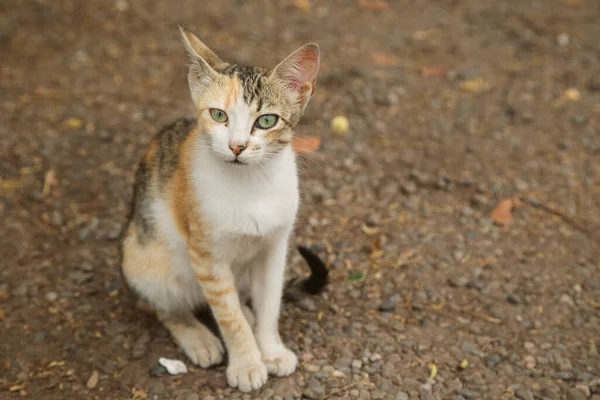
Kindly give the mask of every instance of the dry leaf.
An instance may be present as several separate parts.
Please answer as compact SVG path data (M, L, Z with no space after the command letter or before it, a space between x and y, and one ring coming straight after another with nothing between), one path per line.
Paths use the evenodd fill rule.
M464 81L461 86L462 90L466 92L475 93L479 93L486 92L492 89L492 85L480 78L476 78L476 79Z
M84 125L84 121L83 121L80 119L73 117L71 117L64 121L64 125L69 128L73 129L77 129L82 127Z
M46 173L42 192L41 194L43 198L50 194L52 187L57 183L56 172L55 170L51 169Z
M94 370L87 382L85 386L89 389L93 389L97 386L99 379L99 375L98 371Z
M305 12L310 10L311 8L311 4L309 0L294 0L293 2L295 6Z
M389 3L385 0L359 0L358 4L359 8L366 11L373 12L379 12L386 11L389 7Z
M433 380L437 376L438 370L436 364L432 363L430 363L429 366L430 373L429 380Z
M57 366L64 366L66 362L64 361L53 361L48 364L47 368L51 368Z
M319 149L321 142L321 138L316 136L301 136L299 137L294 137L292 140L292 146L295 152L300 154L307 153L311 153L315 152Z
M513 217L511 212L515 204L514 199L505 199L499 203L497 207L493 210L491 216L494 222L500 225L504 225L512 223Z
M400 64L400 59L397 57L387 53L381 52L376 52L371 54L371 57L374 63L381 66L399 66Z
M362 226L361 224L361 229L366 235L371 236L378 233L379 231L379 229L374 227L373 228L369 227L365 224L363 224Z
M569 101L577 101L581 100L581 94L578 90L574 88L569 88L571 89L568 89L564 92L562 97L566 100Z
M146 400L148 397L145 391L141 389L133 388L132 391L132 400Z
M414 32L411 36L412 39L416 41L422 41L427 40L438 37L441 35L441 31L438 29L429 29L425 30L418 30Z
M448 68L444 66L425 66L421 67L421 72L422 76L427 77L439 77L445 75L448 70Z

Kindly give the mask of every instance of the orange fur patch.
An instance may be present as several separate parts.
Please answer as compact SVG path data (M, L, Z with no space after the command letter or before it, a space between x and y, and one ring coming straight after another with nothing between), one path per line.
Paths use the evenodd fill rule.
M215 290L209 287L205 287L204 290L205 294L208 295L215 297L223 297L230 294L234 293L236 289L235 288L234 286L230 286L223 289L218 290L220 289Z
M237 101L239 96L241 95L242 89L241 83L237 77L233 77L230 79L228 79L225 89L225 99L224 103L225 109L231 108Z

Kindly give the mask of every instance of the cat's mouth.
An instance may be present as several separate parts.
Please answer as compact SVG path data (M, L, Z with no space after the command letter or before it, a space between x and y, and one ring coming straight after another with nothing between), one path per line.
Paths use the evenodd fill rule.
M227 163L237 165L247 165L246 163L241 161L237 159L233 159L235 160L227 161Z

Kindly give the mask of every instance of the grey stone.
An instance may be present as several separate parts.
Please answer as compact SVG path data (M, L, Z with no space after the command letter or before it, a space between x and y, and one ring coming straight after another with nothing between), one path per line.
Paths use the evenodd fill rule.
M456 392L457 394L462 396L467 399L475 399L481 396L480 395L478 392L464 388L460 388L456 390Z
M464 353L474 355L478 357L483 358L484 357L484 353L479 350L475 344L467 342L468 343L464 343L461 347L461 349Z
M158 377L163 375L168 374L168 372L166 368L161 365L156 365L150 369L149 374L152 377Z
M515 392L516 397L522 400L534 400L534 396L533 396L532 392L525 388L521 387L519 387Z
M567 393L566 399L569 400L587 400L587 398L584 393L580 390L576 388L571 388Z
M370 392L369 392L365 390L361 390L358 399L361 400L371 400L371 396Z
M558 389L552 388L545 388L541 391L541 395L545 398L547 398L551 400L560 400L560 393Z
M306 311L315 312L317 309L315 302L312 299L308 297L305 297L299 301L297 303L299 307Z
M469 283L469 279L468 278L464 276L459 276L461 277L453 277L448 280L448 283L453 287L464 287Z
M394 310L396 306L401 300L402 299L400 294L394 294L384 301L381 304L379 308L380 311L385 312L393 311Z
M67 278L77 284L82 284L91 281L94 275L90 272L88 272L77 270L68 273Z
M600 394L600 379L598 378L594 379L593 379L589 382L588 386L592 394Z
M375 400L380 400L385 398L386 397L386 393L382 391L378 390L376 390L371 393L371 398Z
M396 395L395 400L409 400L409 397L407 393L405 392L398 392Z
M437 400L436 398L431 391L432 390L428 387L422 386L419 390L420 400Z
M304 391L304 395L308 397L313 399L317 399L323 397L325 394L325 388L323 384L316 379L312 378L308 383L308 388Z
M499 355L495 354L496 355L491 355L486 358L486 365L490 368L492 368L496 366L501 362L501 358Z

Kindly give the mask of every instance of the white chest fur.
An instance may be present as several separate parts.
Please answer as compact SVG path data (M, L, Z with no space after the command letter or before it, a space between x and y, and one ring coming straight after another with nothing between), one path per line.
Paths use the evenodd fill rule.
M281 233L290 228L294 221L299 203L297 174L294 154L291 148L286 148L271 165L262 167L252 166L233 166L215 158L211 155L199 153L194 163L194 184L203 215L211 230L211 235L217 246L222 249L224 254L239 258L241 253L251 256L263 240L268 240L271 235Z

